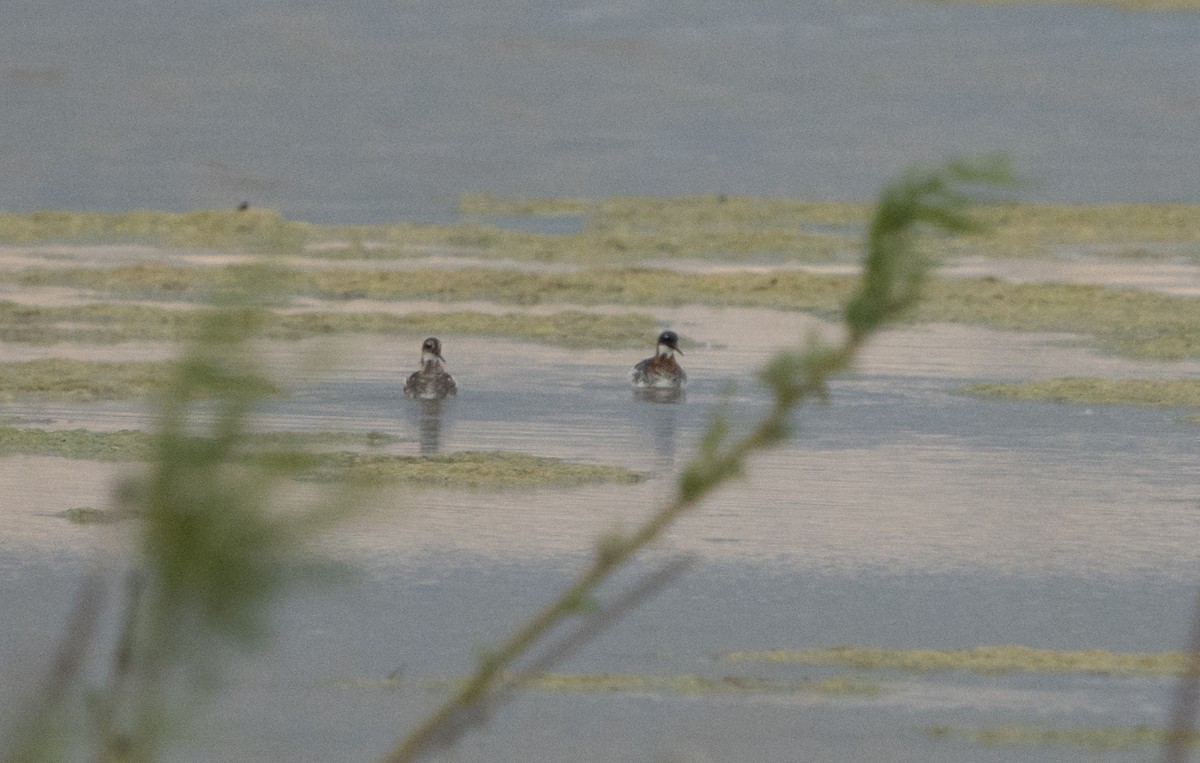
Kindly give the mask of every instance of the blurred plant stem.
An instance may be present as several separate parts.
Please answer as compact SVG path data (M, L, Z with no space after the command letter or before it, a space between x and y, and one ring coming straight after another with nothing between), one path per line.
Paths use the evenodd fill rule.
M250 431L257 405L276 390L260 373L252 341L263 324L263 301L283 286L268 268L246 268L242 280L218 295L201 320L203 327L185 349L158 403L153 450L146 473L119 486L117 500L135 521L126 525L138 535L137 552L131 562L124 594L112 607L120 611L107 683L88 693L89 701L82 711L68 704L85 692L83 665L93 648L99 609L107 586L98 570L87 578L45 689L33 703L8 757L13 762L91 759L105 762L157 760L166 731L219 678L216 656L228 647L245 648L264 643L270 601L304 570L297 564L299 545L343 508L335 504L310 512L274 512L274 493L283 479L307 465L301 454L278 454L270 459L254 453ZM59 728L69 719L69 733Z
M810 397L825 398L827 380L849 369L865 341L917 301L927 268L913 238L924 229L952 233L978 230L967 209L981 191L1012 182L1005 160L994 158L972 161L955 161L934 170L913 169L883 190L869 228L860 287L845 309L845 339L834 346L810 337L804 350L781 352L763 368L760 378L773 394L773 408L745 434L730 442L730 424L723 416L714 417L701 441L698 454L682 471L675 496L632 532L608 534L599 541L592 561L571 584L495 649L482 656L475 672L441 706L419 724L382 759L386 763L406 763L454 744L466 731L484 721L506 685L505 676L513 665L546 639L550 630L575 614L587 611L599 586L666 531L677 520L721 484L741 474L747 458L755 452L778 444L790 436L792 412Z
M1193 618L1190 628L1188 643L1189 658L1186 670L1177 680L1171 706L1171 715L1162 751L1164 763L1185 763L1190 757L1191 750L1197 741L1194 726L1197 705L1200 704L1200 595L1193 605Z

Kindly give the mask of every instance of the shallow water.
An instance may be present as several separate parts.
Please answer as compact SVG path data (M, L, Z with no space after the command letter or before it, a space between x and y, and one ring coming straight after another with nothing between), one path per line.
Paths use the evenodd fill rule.
M981 401L956 392L971 381L1097 373L1112 375L1195 374L1196 364L1147 364L1096 355L1063 337L933 325L894 330L869 349L855 374L832 384L830 405L805 408L794 441L754 460L745 478L726 487L681 521L637 568L686 554L696 560L681 580L559 667L565 672L748 675L780 679L822 677L830 669L714 662L713 655L733 650L845 644L945 648L1007 643L1058 649L1171 650L1182 646L1200 555L1196 493L1196 428L1176 410ZM689 339L683 359L693 381L682 405L635 402L625 372L639 354L605 350L577 352L519 342L446 337L444 350L463 393L441 410L434 437L418 406L399 393L417 349L371 338L266 345L261 357L290 376L295 395L266 412L264 428L379 431L400 437L395 453L497 448L631 467L649 475L643 484L480 494L453 488L379 494L372 511L335 529L316 545L319 553L356 571L351 578L288 598L279 606L279 642L265 654L238 659L225 688L177 750L175 760L372 759L440 695L420 683L468 671L478 646L493 642L586 563L596 537L616 526L631 527L665 497L713 412L723 404L736 425L764 411L765 395L747 375L786 337L832 329L801 313L693 307L656 312ZM878 697L712 697L523 694L448 757L453 760L706 760L1078 760L1078 748L990 748L919 733L928 724L1158 725L1166 721L1170 682L1164 679L884 674L865 675L884 689ZM73 526L52 514L75 505L106 506L114 480L131 467L83 464L48 458L0 459L5 534L0 539L0 601L13 616L0 625L0 653L23 657L5 664L39 664L45 637L60 623L82 571L112 529ZM110 428L146 426L146 409L134 404L12 404L4 414L30 426ZM403 666L399 691L347 683L382 678ZM1105 759L1141 759L1137 751Z
M229 208L242 201L329 223L451 218L462 192L550 196L717 193L867 199L903 166L959 152L1009 151L1031 183L1022 198L1062 202L1200 201L1195 73L1200 67L1200 15L1044 5L981 7L830 0L753 6L618 2L276 4L259 0L78 5L55 0L9 7L1 26L0 209ZM1068 336L1009 334L952 326L921 326L888 333L866 352L856 375L833 384L830 406L806 409L797 436L678 524L636 571L684 553L696 560L681 580L562 665L562 671L821 677L826 669L715 663L712 655L731 650L846 644L954 648L1006 642L1057 649L1167 650L1181 648L1198 574L1195 427L1172 410L980 401L956 393L963 383L1072 375L1180 376L1200 373L1198 364L1151 365L1095 355ZM464 393L433 424L398 393L417 348L376 338L266 346L262 356L295 382L295 396L268 413L266 428L376 430L399 436L394 452L499 448L632 467L650 476L642 485L484 494L452 489L378 496L375 510L334 530L316 548L356 574L281 602L277 644L262 654L227 661L227 683L175 750L175 761L372 760L440 697L419 682L464 674L481 645L493 643L587 562L595 537L616 525L632 526L666 495L715 407L727 399L735 422L750 421L766 402L747 374L786 338L833 330L808 316L774 311L644 307L683 334L692 386L685 404L661 407L633 401L624 374L640 353L562 350L517 342L448 338L446 352ZM920 734L924 724L1162 725L1170 682L1154 678L881 674L879 697L688 697L522 694L447 760L1078 761L1076 747L993 748ZM44 663L82 575L120 529L74 526L52 515L74 505L105 507L126 466L25 457L0 459L0 723ZM949 274L1121 285L1195 295L1199 282L1191 264L1075 262L1068 254L1053 263L958 261ZM4 402L0 415L21 425L115 429L147 426L141 405ZM1 266L161 260L159 248L0 250ZM160 358L172 348L152 345L0 347L5 361L33 357ZM0 295L41 304L75 304L89 295L50 289ZM355 687L348 680L381 678L404 667L399 691ZM440 310L440 305L362 301L337 309ZM1096 753L1106 761L1148 759L1149 750ZM172 252L178 263L217 262L210 252ZM513 310L475 302L452 309Z

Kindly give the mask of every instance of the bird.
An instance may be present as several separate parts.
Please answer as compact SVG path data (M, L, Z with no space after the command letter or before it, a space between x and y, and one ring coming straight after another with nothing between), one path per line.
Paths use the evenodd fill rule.
M457 395L457 386L453 378L445 369L440 340L434 336L424 339L421 349L421 368L409 376L404 388L405 397L426 400L438 400Z
M666 330L659 335L656 344L656 352L654 356L641 361L634 366L632 374L632 383L636 390L658 390L681 391L687 380L686 373L676 360L675 354L683 354L678 345L678 336L674 331Z

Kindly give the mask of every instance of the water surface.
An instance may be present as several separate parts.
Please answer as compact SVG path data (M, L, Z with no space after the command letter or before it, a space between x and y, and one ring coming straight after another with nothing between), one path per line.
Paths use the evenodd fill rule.
M562 665L563 671L819 678L831 669L718 663L713 656L731 650L838 645L951 648L1010 643L1055 649L1171 650L1183 643L1200 551L1197 522L1195 427L1178 410L981 401L957 391L971 381L1084 373L1196 373L1193 364L1154 366L1095 355L1054 335L1028 335L949 326L918 326L893 331L867 353L856 374L833 383L829 405L804 409L795 440L754 460L745 478L722 489L670 531L610 593L663 560L689 554L696 561L682 580ZM440 696L421 682L469 671L476 650L533 610L587 561L596 537L615 527L632 527L666 496L714 410L723 407L737 427L754 420L767 403L748 371L770 354L775 336L746 330L771 318L795 335L831 329L813 318L755 310L685 308L663 314L687 338L685 362L693 381L684 404L659 405L635 401L625 371L641 353L605 350L578 352L520 342L446 337L445 352L463 392L440 414L434 447L447 451L496 448L632 467L649 476L643 484L482 494L455 488L391 491L376 497L372 511L337 528L317 544L317 552L354 572L347 580L299 593L279 604L279 642L268 652L243 659L174 760L371 759ZM1166 679L888 674L866 675L885 689L878 697L678 697L667 695L523 695L450 756L456 760L556 760L578 746L582 760L730 759L1075 760L1075 748L989 749L919 733L929 724L1158 725L1167 717L1169 683ZM0 647L34 665L45 657L37 645L58 625L98 544L116 549L108 529L73 526L51 514L69 506L103 504L125 466L79 464L51 458L9 458L0 462L6 529L0 553L6 573L0 597L16 616L0 628ZM338 341L323 372L293 377L295 395L266 411L265 428L380 431L399 437L394 452L415 453L431 446L419 405L401 398L399 381L414 363L415 345L382 352L375 338ZM146 409L132 404L13 404L7 414L40 426L114 428L146 425ZM273 344L262 356L269 362L293 362L320 343ZM355 684L399 669L405 677L397 691Z
M1025 199L1061 202L1198 202L1200 15L1044 5L983 7L848 0L755 4L611 2L303 4L105 0L87 6L54 0L10 4L1 27L0 209L179 210L250 203L323 223L450 219L462 192L548 196L744 194L869 200L901 167L958 152L1008 151L1031 181ZM812 678L829 672L805 667L728 665L712 658L723 651L837 645L956 648L1008 643L1056 649L1170 650L1182 647L1200 561L1195 428L1182 411L974 400L957 392L966 383L1074 375L1195 376L1197 364L1145 364L1097 355L1068 336L920 325L881 336L852 375L832 385L830 404L802 411L796 436L683 520L619 583L679 554L696 560L681 581L560 666L561 671ZM391 492L319 542L316 551L354 574L278 603L278 642L263 653L228 659L227 682L172 753L176 761L372 760L441 697L421 681L455 677L586 563L599 533L634 525L666 496L715 408L746 425L768 404L750 373L775 349L831 326L795 312L644 306L683 335L692 385L685 404L658 407L633 400L625 374L645 352L576 351L517 342L443 337L462 395L432 422L399 393L421 340L351 339L264 346L261 356L288 379L295 394L266 412L266 429L382 431L399 437L394 453L497 448L630 467L648 475L643 484L481 494L454 488ZM1169 681L1137 678L882 674L879 697L682 697L666 695L523 695L446 757L451 760L1079 761L1075 747L993 748L921 734L922 725L1122 726L1165 723ZM39 673L84 572L121 548L120 529L74 526L52 515L72 506L110 506L115 483L134 466L22 457L0 459L0 600L1 708ZM954 274L1105 283L1195 294L1195 268L1177 263L986 263L956 262ZM143 404L54 404L4 400L2 416L24 426L113 429L149 426ZM45 348L45 354L98 358L161 358L174 348L152 344ZM27 248L0 252L5 267L100 260L95 250ZM102 262L213 260L208 253L120 248L102 253ZM92 299L67 289L3 294L44 305ZM400 669L404 678L395 692L353 684ZM358 302L338 309L429 310L438 305ZM43 349L0 344L4 360L35 358ZM1104 760L1146 760L1148 750L1104 753Z
M755 4L668 3L633 0L512 3L432 2L271 3L266 0L148 3L114 0L92 3L85 14L66 0L16 3L0 32L0 88L6 107L0 117L0 209L64 208L94 210L229 208L244 200L306 219L333 223L448 218L462 192L542 196L745 194L810 198L871 199L885 180L914 161L937 161L952 153L1009 152L1031 181L1030 198L1066 202L1199 201L1196 71L1200 70L1200 14L1131 12L1066 5L986 5L838 0Z

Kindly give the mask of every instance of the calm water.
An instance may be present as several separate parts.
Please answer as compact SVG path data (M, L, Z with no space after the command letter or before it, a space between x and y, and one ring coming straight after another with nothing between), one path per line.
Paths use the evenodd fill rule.
M1129 14L1106 8L984 7L843 0L739 4L632 0L547 2L325 2L100 0L84 8L65 0L8 2L0 35L0 134L0 210L230 207L243 199L309 220L343 222L446 218L461 192L550 195L746 193L811 198L871 198L883 181L911 162L937 160L953 152L1010 152L1032 182L1028 196L1057 201L1200 201L1200 143L1194 139L1200 108L1200 14Z
M1040 201L1199 201L1200 15L1047 7L965 7L849 1L756 4L608 2L454 3L95 2L17 0L7 5L0 31L0 210L230 207L242 200L322 223L450 218L461 192L548 195L740 193L815 198L868 198L902 166L959 152L1009 151L1032 182L1024 196ZM844 644L949 648L1004 643L1063 649L1165 650L1181 647L1200 561L1195 427L1177 411L975 401L956 392L969 381L1079 375L1194 376L1196 365L1152 366L1099 357L1057 336L1022 336L936 326L894 332L872 347L856 376L834 385L831 407L805 410L796 441L755 461L748 474L683 521L642 564L689 553L697 560L685 578L562 666L565 671L820 677L818 668L719 664L712 655L729 650ZM337 373L294 377L296 396L268 414L270 428L381 430L401 437L395 452L500 448L632 467L651 475L643 485L482 495L451 489L382 498L376 512L333 531L318 551L355 571L351 579L289 598L279 606L280 640L269 652L231 662L228 683L185 736L177 760L372 760L439 697L412 680L395 692L348 686L347 678L454 676L585 562L595 536L616 525L631 526L665 496L715 406L728 397L734 421L750 421L766 404L746 373L777 347L823 325L800 315L686 308L653 311L691 340L685 362L695 382L683 406L649 406L630 399L624 373L642 354L558 351L514 342L449 339L445 351L465 393L432 424L398 395L416 348L350 340L333 348ZM1078 761L1076 748L995 749L920 734L923 724L1161 725L1169 683L1147 679L882 675L879 698L711 698L523 695L448 757L452 760ZM0 655L0 700L8 700L41 662L104 531L51 517L68 506L103 505L124 468L41 458L0 459ZM147 425L139 406L4 403L3 416L35 426L129 428ZM1195 273L1141 264L1083 279L1194 291ZM161 357L169 347L60 347L55 355ZM315 348L305 343L265 349L282 368ZM1102 754L1103 761L1149 759L1143 751ZM0 346L4 360L30 357L29 347ZM26 297L56 302L73 296L47 292Z
M756 460L747 479L729 486L680 524L640 568L687 552L697 561L685 578L562 666L564 671L759 675L781 680L829 675L828 669L716 662L713 655L732 650L843 644L944 648L1011 643L1057 649L1170 650L1182 645L1200 556L1195 429L1179 411L977 401L956 391L970 380L1092 373L1195 372L1190 366L1162 368L1095 356L1058 338L932 326L897 331L871 349L856 376L835 384L830 405L803 411L797 440ZM459 675L470 668L476 650L533 609L586 561L594 537L618 524L630 527L664 496L715 406L727 399L734 422L753 420L766 401L740 369L762 362L771 340L732 344L770 311L685 309L662 314L695 343L685 358L694 382L684 405L636 403L625 385L630 352L569 352L516 342L447 338L445 351L464 393L441 412L436 446L446 450L501 448L639 468L652 477L642 485L486 495L451 489L384 496L377 510L334 531L318 550L355 571L351 579L291 597L280 606L280 642L269 652L239 661L219 702L209 704L178 760L369 760L439 696L418 679ZM928 724L1157 725L1166 717L1168 681L1090 677L911 675L871 674L886 690L876 698L773 697L709 699L628 695L523 695L448 758L454 760L862 760L1079 760L1077 748L991 749L919 734ZM118 468L31 458L0 461L6 503L0 596L11 616L0 627L0 649L30 662L44 659L38 646L59 621L101 529L70 526L49 513L106 496ZM402 438L393 450L411 454L432 446L417 406L399 397L399 383L415 352L379 353L377 340L348 340L335 346L336 373L295 379L296 396L269 413L267 427L388 432ZM45 426L129 427L145 416L136 406L13 405L6 413ZM382 678L398 668L411 680L399 692L350 686L348 680ZM269 348L264 357L280 364L317 351L315 342ZM780 329L823 328L815 319L776 317ZM534 395L527 368L543 369ZM1145 760L1145 750L1105 760Z

